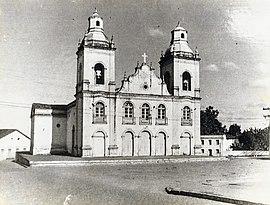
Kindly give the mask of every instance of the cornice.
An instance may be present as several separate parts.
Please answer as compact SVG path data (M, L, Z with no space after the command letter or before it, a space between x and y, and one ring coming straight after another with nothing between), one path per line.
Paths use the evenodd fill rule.
M184 99L195 101L200 101L201 99L200 97L184 96L175 96L167 95L169 96L163 95L148 94L134 93L115 92L97 91L90 91L86 90L79 93L77 93L81 96L85 94L87 94L92 97L96 97L115 98L120 98L124 97L129 98L140 98L145 99L150 98L157 99L176 100L186 100Z
M167 63L168 61L171 62L173 62L171 61L175 58L180 59L192 60L195 61L199 61L202 59L198 57L193 54L190 54L188 55L184 53L171 53L169 54L168 54L164 56L161 57L159 63L159 64L163 64L163 65Z

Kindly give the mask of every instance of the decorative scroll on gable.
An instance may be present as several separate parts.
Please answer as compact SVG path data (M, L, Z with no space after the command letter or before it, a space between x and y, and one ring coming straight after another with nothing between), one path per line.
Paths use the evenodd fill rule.
M127 93L150 94L157 95L170 95L167 89L167 87L165 83L158 77L156 75L154 72L154 69L150 68L146 63L143 63L141 67L137 68L136 67L135 73L126 78L123 79L121 87L118 92Z

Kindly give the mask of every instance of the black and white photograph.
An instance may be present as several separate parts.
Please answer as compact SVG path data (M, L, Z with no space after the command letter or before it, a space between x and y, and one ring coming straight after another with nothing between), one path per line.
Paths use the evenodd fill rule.
M0 0L0 205L168 205L199 205L218 204L263 205L270 204L270 46L270 0L99 0Z

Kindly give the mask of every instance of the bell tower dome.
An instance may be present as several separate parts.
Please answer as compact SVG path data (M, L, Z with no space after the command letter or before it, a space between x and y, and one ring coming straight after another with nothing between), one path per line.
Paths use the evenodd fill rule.
M193 52L188 45L187 36L187 31L182 26L181 28L179 21L175 29L171 31L171 37L170 48L170 52L182 52L193 53Z
M83 39L79 45L77 53L77 78L76 93L87 90L88 91L114 91L115 79L115 51L116 49L114 45L113 38L110 41L105 34L104 29L103 19L98 13L96 9L93 13L88 19L88 28L85 34Z
M199 54L197 48L195 52L189 47L188 42L187 30L181 26L178 21L176 28L171 31L171 39L169 48L166 50L165 54L161 56L160 61L160 75L166 84L168 90L171 95L176 96L182 96L199 97L199 60L200 62Z
M95 11L92 16L91 16L88 18L89 24L88 32L95 30L98 31L102 30L103 32L103 18L101 18L97 12L96 8Z
M103 18L99 16L96 9L95 11L88 19L88 32L85 36L85 41L87 44L91 44L93 46L97 45L98 46L106 47L110 47L110 43L107 37L104 32L103 23Z

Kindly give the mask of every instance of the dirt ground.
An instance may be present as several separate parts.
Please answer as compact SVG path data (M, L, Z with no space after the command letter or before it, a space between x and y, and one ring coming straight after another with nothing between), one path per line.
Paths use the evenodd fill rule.
M270 160L256 159L233 159L228 161L204 162L174 163L152 164L118 165L67 166L65 167L39 167L25 168L15 163L8 161L0 161L0 205L11 205L16 204L24 205L63 204L67 205L92 204L153 204L157 205L162 204L226 204L224 203L189 197L169 195L163 190L168 186L183 190L204 193L209 193L237 199L261 203L270 204Z

